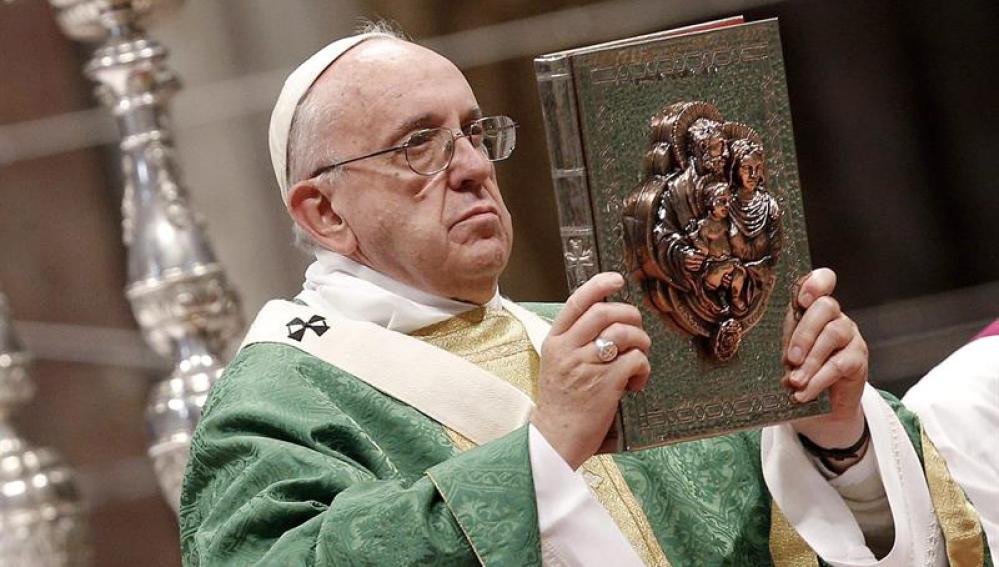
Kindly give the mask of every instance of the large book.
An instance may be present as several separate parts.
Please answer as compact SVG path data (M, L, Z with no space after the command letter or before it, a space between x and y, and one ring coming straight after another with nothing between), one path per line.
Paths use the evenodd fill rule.
M638 305L651 340L652 375L645 389L622 398L612 445L627 451L724 433L829 412L828 396L799 405L780 381L784 373L782 332L796 281L811 270L777 19L746 23L739 17L541 56L534 61L551 159L567 279L572 290L601 270L624 273L627 286L612 299Z

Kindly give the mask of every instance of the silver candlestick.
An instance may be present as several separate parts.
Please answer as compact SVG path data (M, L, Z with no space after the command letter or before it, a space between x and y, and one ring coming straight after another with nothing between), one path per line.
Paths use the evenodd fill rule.
M228 340L240 333L243 325L238 299L214 253L200 219L191 208L181 179L168 120L167 103L180 87L175 74L165 66L166 48L146 36L139 22L181 3L177 0L50 0L66 35L83 39L104 38L83 72L98 84L96 95L115 117L121 137L120 145L125 186L123 204L123 239L128 248L128 283L125 292L145 339L156 352L175 361L172 375L154 385L147 409L147 425L152 437L149 450L163 493L176 512L190 440L211 384L224 370L223 355Z
M51 449L34 447L18 436L7 420L14 407L25 403L33 396L34 386L28 373L30 357L21 345L13 329L4 298L0 293L0 564L27 567L67 567L85 566L91 562L84 512L71 471Z

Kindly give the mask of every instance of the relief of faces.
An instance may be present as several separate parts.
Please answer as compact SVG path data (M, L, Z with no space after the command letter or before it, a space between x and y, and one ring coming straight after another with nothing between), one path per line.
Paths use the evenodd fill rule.
M765 173L762 152L753 152L740 160L737 172L739 180L739 184L747 190L754 191L761 185L765 183Z
M695 166L699 175L722 175L730 155L728 145L723 135L718 130L715 124L706 122L698 119L690 129L692 156L694 158Z
M722 219L728 217L729 211L729 200L727 195L718 195L713 198L711 204L711 215L717 219Z

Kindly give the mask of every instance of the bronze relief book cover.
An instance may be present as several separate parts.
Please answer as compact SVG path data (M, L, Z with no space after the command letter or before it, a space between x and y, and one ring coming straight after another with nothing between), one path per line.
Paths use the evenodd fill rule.
M567 277L571 290L599 271L616 271L626 275L627 285L615 299L639 306L651 341L652 376L643 392L627 393L621 402L616 433L617 450L633 450L770 424L829 411L827 395L809 404L797 404L782 384L782 329L794 281L811 270L777 19L746 23L739 17L542 56L535 63L552 167Z

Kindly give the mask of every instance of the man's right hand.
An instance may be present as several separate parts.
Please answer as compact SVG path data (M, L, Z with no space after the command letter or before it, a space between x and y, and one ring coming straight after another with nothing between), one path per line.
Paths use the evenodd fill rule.
M531 421L549 443L574 470L599 449L610 428L621 397L626 390L639 390L644 387L651 370L647 356L651 341L642 326L640 311L631 305L602 301L624 285L624 278L618 273L602 273L593 277L573 293L556 319L542 347L538 399ZM614 342L618 348L618 357L610 362L601 362L594 341L598 336Z

